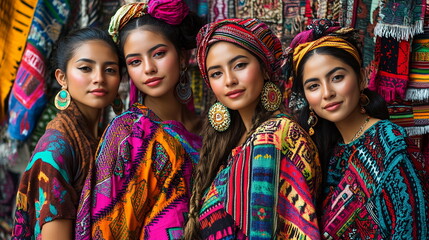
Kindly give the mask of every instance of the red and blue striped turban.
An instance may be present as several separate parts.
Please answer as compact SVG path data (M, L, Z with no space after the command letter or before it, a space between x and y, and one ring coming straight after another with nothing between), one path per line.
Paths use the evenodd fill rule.
M203 78L208 86L209 84L206 67L206 58L209 47L215 43L220 41L224 41L236 44L252 53L260 59L263 63L265 68L272 77L271 81L276 80L285 59L283 52L282 45L278 38L266 24L257 19L227 19L207 24L201 28L197 36L197 61Z

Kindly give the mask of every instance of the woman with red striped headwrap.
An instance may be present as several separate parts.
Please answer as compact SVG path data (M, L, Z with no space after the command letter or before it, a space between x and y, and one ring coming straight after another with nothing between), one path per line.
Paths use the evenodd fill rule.
M256 19L226 19L207 25L201 29L198 35L197 59L202 76L215 95L217 100L210 109L203 130L203 145L200 155L200 161L196 166L189 218L185 231L185 239L320 239L315 206L317 192L321 178L317 149L306 132L285 113L282 104L281 84L279 77L284 60L282 46L279 40L266 24Z

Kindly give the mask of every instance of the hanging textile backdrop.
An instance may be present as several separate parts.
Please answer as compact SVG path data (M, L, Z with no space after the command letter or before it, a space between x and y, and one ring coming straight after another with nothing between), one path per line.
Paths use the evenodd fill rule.
M17 70L24 50L37 2L37 0L28 0L24 1L18 0L14 0L10 1L0 1L0 36L2 36L0 39L0 124L5 120L6 106L6 99L9 93L16 75Z

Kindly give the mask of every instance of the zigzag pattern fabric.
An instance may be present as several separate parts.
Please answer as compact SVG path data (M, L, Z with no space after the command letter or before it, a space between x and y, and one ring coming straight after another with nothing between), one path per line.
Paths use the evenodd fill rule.
M227 164L221 169L208 191L204 194L202 206L199 217L201 229L202 239L320 239L315 206L316 196L321 179L321 171L315 146L299 125L291 121L288 116L281 114L276 117L265 122L249 137L243 145L235 148L227 160Z
M76 226L76 239L180 239L183 235L183 228L188 211L191 187L190 185L193 165L198 161L199 157L198 151L201 147L201 138L187 131L181 123L174 121L162 122L150 109L136 102L130 109L117 117L109 124L102 138L96 156L95 165L90 171L83 189L77 215Z
M327 181L324 190L325 195L322 210L321 226L322 238L331 240L340 239L428 239L429 217L428 207L429 207L427 175L429 167L429 161L425 159L417 147L412 144L410 139L406 137L405 129L387 120L381 120L372 126L358 139L348 144L339 144L334 151L334 155L328 163Z

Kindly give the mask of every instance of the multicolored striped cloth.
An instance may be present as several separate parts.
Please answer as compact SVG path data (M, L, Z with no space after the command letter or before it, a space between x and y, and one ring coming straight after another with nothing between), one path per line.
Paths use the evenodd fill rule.
M9 93L16 76L16 73L24 51L37 3L37 0L28 0L24 1L20 0L12 0L8 1L0 1L0 20L1 18L0 30L0 56L0 122L4 122L6 111L5 100Z
M429 165L429 159L424 159L422 154L406 135L405 129L387 120L381 120L365 131L363 135L356 140L348 144L338 144L331 159L328 164L327 181L323 187L325 196L322 208L321 224L322 238L331 240L342 239L429 239L429 203L428 194L429 186L427 180Z
M47 59L51 52L54 44L58 38L70 12L70 5L68 0L48 0L46 1L38 1L36 9L22 59L17 72L16 79L12 88L9 100L9 121L8 132L11 138L23 141L27 139L33 130L42 111L47 101L46 92L45 93L46 83L45 74L47 70Z
M292 121L288 116L282 114L263 123L246 141L243 145L234 149L227 161L227 165L220 170L210 188L205 192L199 218L200 222L202 239L320 239L315 206L316 198L321 180L321 170L316 147L308 135L299 125Z
M96 154L95 164L88 174L82 193L76 220L76 239L178 239L183 236L183 229L188 210L191 187L190 185L193 165L197 163L201 146L201 138L187 131L182 123L175 121L161 121L150 109L136 102L129 110L113 119L105 131Z
M423 34L416 36L412 43L412 50L410 62L410 67L409 82L406 94L406 100L411 101L424 101L429 103L429 34Z

